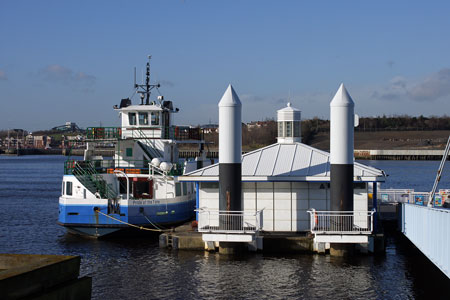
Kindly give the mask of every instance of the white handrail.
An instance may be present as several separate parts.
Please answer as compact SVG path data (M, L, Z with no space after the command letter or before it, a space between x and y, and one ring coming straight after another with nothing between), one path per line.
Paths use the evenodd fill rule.
M199 221L198 228L198 232L221 233L255 233L261 230L262 226L261 219L261 211L235 211L213 210L202 208L197 209Z
M316 211L315 208L307 211L310 215L310 231L314 234L371 234L373 230L373 216L376 210L368 211Z

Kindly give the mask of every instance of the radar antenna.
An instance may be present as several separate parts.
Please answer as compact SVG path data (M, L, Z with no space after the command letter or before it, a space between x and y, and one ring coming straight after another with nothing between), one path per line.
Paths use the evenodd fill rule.
M136 68L135 71L135 81L134 86L137 91L140 95L141 101L141 105L143 105L144 104L144 100L145 98L145 105L149 105L150 104L150 100L151 90L154 88L159 88L160 84L159 83L155 84L150 84L150 63L151 55L148 56L148 61L146 65L146 75L145 84L137 84L136 81Z

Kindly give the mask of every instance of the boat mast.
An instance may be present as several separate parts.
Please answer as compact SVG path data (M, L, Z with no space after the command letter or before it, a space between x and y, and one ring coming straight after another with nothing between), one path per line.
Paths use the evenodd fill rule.
M145 98L145 105L149 105L150 104L150 100L151 90L154 88L159 88L160 84L159 83L155 84L150 84L150 63L151 55L149 55L148 58L149 60L146 65L146 77L145 84L136 84L136 69L135 72L135 82L134 86L136 90L137 88L137 93L139 93L141 98L141 105L144 105L144 100Z

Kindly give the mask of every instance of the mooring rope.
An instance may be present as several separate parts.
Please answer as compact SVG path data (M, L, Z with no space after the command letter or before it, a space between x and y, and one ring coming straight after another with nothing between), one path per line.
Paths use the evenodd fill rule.
M153 223L146 215L144 212L143 214L145 218L151 225L160 230L164 230L158 226L156 225L158 224Z
M126 222L109 215L106 214L98 210L95 210L95 212L96 212L114 220L132 227L137 228L141 230L153 231L158 232L162 232L169 231L171 230L156 229L148 228L141 226L139 226L132 224Z

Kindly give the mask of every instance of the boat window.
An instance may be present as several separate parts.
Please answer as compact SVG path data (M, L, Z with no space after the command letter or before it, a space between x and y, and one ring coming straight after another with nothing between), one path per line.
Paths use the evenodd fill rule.
M134 186L133 194L135 198L146 199L152 199L153 197L153 189L152 191L153 182L146 179L142 180L141 180L134 182L133 183L133 188Z
M83 189L83 198L86 199L86 189Z
M159 125L159 112L152 112L151 115L151 125Z
M356 189L366 189L366 183L364 182L357 182L353 184L353 188Z
M65 191L64 186L65 188L65 183L63 180L62 185L62 195L64 195Z
M126 148L126 156L130 157L133 156L133 148Z
M148 113L144 112L146 113L139 113L139 125L148 125Z
M170 115L168 111L163 111L162 114L162 124L160 125L165 126L169 126L170 124Z
M130 113L128 114L129 118L129 125L136 125L136 113Z
M72 195L72 182L66 182L66 194L68 195Z
M176 183L175 186L176 192L176 196L178 196L176 197L181 196L181 185L180 183Z
M292 122L286 122L286 137L292 137Z
M187 183L185 182L183 182L183 195L187 195L188 194L187 187Z

